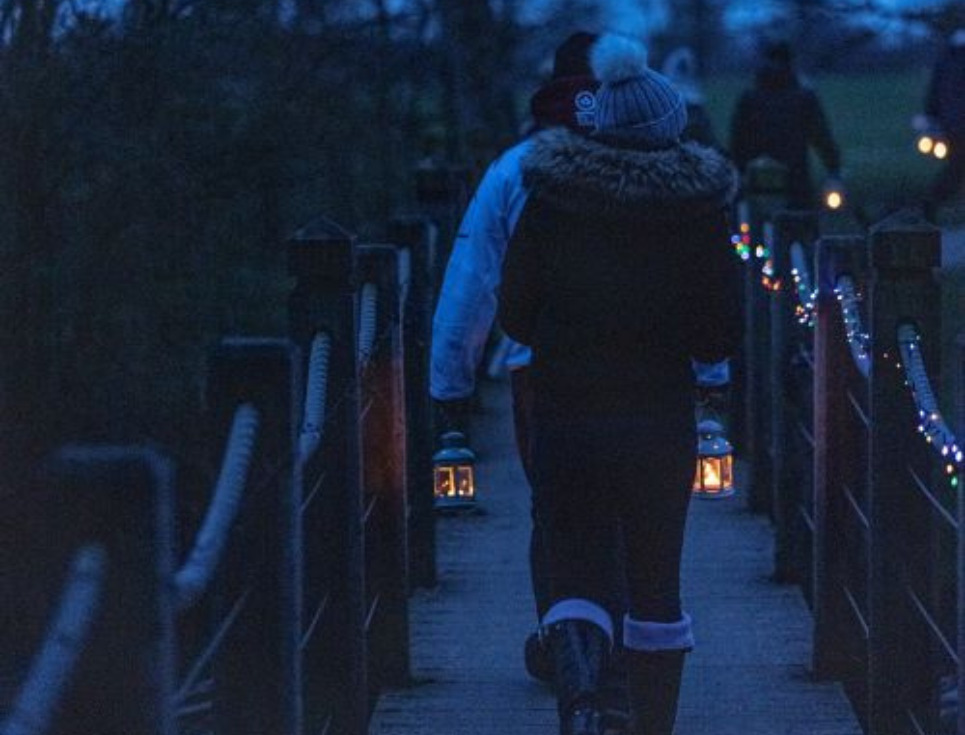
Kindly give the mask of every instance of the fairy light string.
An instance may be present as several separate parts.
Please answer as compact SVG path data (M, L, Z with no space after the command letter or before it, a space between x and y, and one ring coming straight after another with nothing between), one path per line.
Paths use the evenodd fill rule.
M938 404L930 383L921 350L921 336L912 324L903 324L898 327L897 338L900 357L899 369L903 369L906 385L911 391L918 413L918 431L943 459L945 473L952 487L956 489L959 485L959 475L963 468L963 451L953 432L945 422L938 408Z
M779 291L783 286L782 280L775 270L773 255L773 228L770 222L764 222L762 241L755 244L751 232L750 224L746 221L740 223L739 232L731 235L731 242L738 258L747 263L753 260L755 266L760 260L760 282L766 291L773 293Z
M870 335L864 326L860 309L861 298L856 289L853 279L849 276L843 274L836 282L834 292L840 304L846 337L855 365L864 377L868 378L871 368Z
M817 297L817 293L813 286L803 246L798 242L793 242L790 249L791 267L791 275L797 300L795 307L795 317L801 325L813 328L815 321L815 313Z

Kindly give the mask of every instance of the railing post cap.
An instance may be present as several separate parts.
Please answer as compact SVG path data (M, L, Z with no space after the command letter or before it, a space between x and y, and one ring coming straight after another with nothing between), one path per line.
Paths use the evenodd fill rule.
M751 160L745 167L744 180L745 191L749 194L784 193L787 187L788 167L773 158L762 156Z
M288 269L291 274L300 277L313 277L350 283L354 277L356 236L332 220L321 215L295 232L287 241Z
M941 266L941 231L915 211L906 209L894 213L881 221L871 228L870 233L872 267L879 269L928 270Z

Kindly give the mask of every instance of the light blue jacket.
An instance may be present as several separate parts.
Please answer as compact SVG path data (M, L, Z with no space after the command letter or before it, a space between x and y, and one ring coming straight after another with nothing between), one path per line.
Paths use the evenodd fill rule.
M447 267L433 322L430 376L430 394L439 401L466 398L474 392L476 368L480 362L497 310L497 294L506 247L528 197L522 183L521 160L530 148L530 141L526 139L504 152L490 165L478 186L459 227ZM530 350L514 342L506 362L511 367L529 364Z
M527 193L523 185L521 162L531 147L531 141L527 138L504 152L490 165L478 186L462 220L454 242L433 320L430 369L430 395L437 400L465 399L473 394L476 374L497 310L497 295L506 248L527 199ZM713 364L693 363L698 383L707 387L729 383L729 364L725 362ZM513 341L505 363L511 369L529 364L531 355L528 347Z

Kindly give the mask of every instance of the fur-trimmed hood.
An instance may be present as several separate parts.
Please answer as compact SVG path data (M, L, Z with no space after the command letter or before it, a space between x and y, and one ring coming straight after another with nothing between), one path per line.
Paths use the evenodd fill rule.
M555 206L568 211L590 214L618 213L645 205L660 205L665 208L691 208L694 212L724 206L732 200L737 190L737 175L731 164L718 151L689 141L663 150L643 150L608 144L559 127L535 134L531 150L522 163L524 182L534 195Z

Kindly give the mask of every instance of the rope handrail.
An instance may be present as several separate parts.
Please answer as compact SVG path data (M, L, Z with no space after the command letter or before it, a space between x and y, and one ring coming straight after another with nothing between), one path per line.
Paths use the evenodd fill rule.
M246 403L237 407L228 439L220 472L210 504L188 559L175 575L175 590L178 609L182 611L191 607L204 592L208 585L220 560L228 539L229 532L240 508L250 468L259 426L259 414L253 405Z
M813 287L809 269L803 246L800 242L793 242L790 247L791 271L797 303L795 307L795 317L800 324L807 326L813 326L816 300L816 292Z
M326 418L326 412L332 340L328 333L317 333L313 339L307 372L304 410L299 442L299 460L305 462L314 454L321 442L322 431Z
M45 638L31 665L28 675L8 716L0 725L0 735L41 735L48 731L56 709L85 646L95 616L100 605L107 573L107 554L100 545L88 545L80 548L74 555L56 614Z
M372 355L374 350L376 326L377 322L377 305L378 289L375 283L365 283L362 287L360 295L358 340L357 345L359 362L364 365Z
M907 385L911 391L919 419L918 429L928 443L932 445L946 462L946 473L952 475L963 466L963 451L956 437L941 415L929 378L920 346L921 337L914 324L904 323L897 327L897 340L901 362L899 367L903 369Z
M857 293L853 280L850 276L842 275L837 280L835 287L835 293L841 305L841 313L844 324L846 337L855 365L865 378L869 377L871 368L870 336L863 323L859 306L860 298Z

